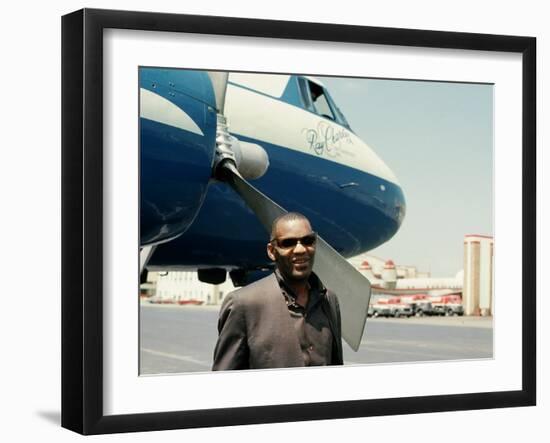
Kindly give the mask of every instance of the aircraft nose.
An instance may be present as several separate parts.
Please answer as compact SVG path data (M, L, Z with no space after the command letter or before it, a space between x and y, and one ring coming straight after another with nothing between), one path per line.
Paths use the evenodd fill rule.
M406 203L404 195L401 187L397 185L397 190L393 205L395 213L395 218L398 227L400 227L405 217L406 213Z
M358 178L357 182L359 186L365 184L363 191L371 209L384 219L379 221L382 224L386 223L384 230L387 233L392 232L384 241L391 237L400 227L404 219L406 211L406 206L404 194L400 183L395 173L384 161L379 154L378 154L365 142L358 137L353 140L360 148L356 165L358 169L364 172L363 176Z
M372 198L372 204L386 219L391 224L392 235L399 229L405 217L406 211L406 201L401 186L395 183L386 182L378 185Z

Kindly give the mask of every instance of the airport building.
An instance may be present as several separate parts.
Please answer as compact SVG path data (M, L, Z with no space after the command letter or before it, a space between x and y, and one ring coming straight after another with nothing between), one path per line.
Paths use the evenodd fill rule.
M464 239L463 258L463 271L459 271L454 277L442 278L431 278L428 273L419 272L414 266L405 266L396 264L391 260L383 260L376 257L363 254L350 260L363 275L371 281L372 300L376 301L381 297L401 297L426 295L434 299L460 296L464 315L473 316L493 316L493 270L494 244L493 237L484 235L466 235Z
M229 278L223 284L215 285L201 282L196 272L189 272L175 271L173 272L148 272L147 283L141 285L142 288L151 288L149 291L150 299L161 303L198 304L208 305L213 304L219 304L225 295L235 288Z
M358 269L363 270L367 264L372 271L373 278L383 278L384 269L387 273L388 265L394 265L396 279L411 278L429 278L431 273L419 271L416 266L410 265L393 264L393 260L385 260L378 257L366 254L363 254L350 258L349 261L352 265Z
M456 294L462 297L464 315L483 316L491 316L493 312L493 252L494 244L493 237L480 235L465 235L464 240L464 271L459 271L455 277L445 278L431 278L428 272L421 272L415 266L394 264L393 260L384 260L364 253L349 260L372 284L373 301L380 297L426 294L433 296L443 296L449 294ZM224 297L235 288L229 278L223 284L215 285L200 282L196 271L175 271L173 272L148 272L147 282L141 285L142 297L160 303L193 304L212 305L220 304Z
M494 244L493 237L478 235L466 235L464 238L464 272L463 303L465 315L475 315L490 316L493 312L493 270Z

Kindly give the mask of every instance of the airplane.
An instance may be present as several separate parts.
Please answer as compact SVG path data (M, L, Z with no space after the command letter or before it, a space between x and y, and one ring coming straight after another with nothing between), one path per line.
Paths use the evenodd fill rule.
M168 68L141 67L139 72L140 106L140 267L152 270L197 270L201 281L217 284L224 281L228 272L235 285L244 285L266 274L273 267L265 252L271 221L286 211L299 211L308 218L319 235L314 271L339 295L344 327L344 338L354 349L358 347L364 326L370 293L369 282L344 259L374 248L390 239L398 230L405 216L406 206L402 189L395 175L370 146L357 136L321 81L304 75L229 73Z

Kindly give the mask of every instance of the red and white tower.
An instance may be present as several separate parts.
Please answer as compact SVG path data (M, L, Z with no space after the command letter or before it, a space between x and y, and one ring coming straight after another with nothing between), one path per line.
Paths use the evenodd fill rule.
M384 282L383 284L385 288L392 289L396 288L397 276L397 271L394 263L391 259L385 262L384 267L382 271L382 278Z

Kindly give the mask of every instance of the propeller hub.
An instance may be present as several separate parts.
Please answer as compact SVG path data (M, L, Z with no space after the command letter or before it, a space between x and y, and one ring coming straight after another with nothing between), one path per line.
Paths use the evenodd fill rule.
M230 135L228 129L227 120L225 116L218 114L217 116L216 147L214 169L225 160L231 160L236 166L237 162L235 155L235 150L231 147L238 142L238 139Z
M218 114L216 139L216 148L215 159L213 169L213 177L224 180L224 167L228 162L233 164L236 168L241 176L247 179L254 179L259 178L265 174L269 165L269 159L267 154L263 148L256 144L241 141L229 133L227 121L225 116Z

